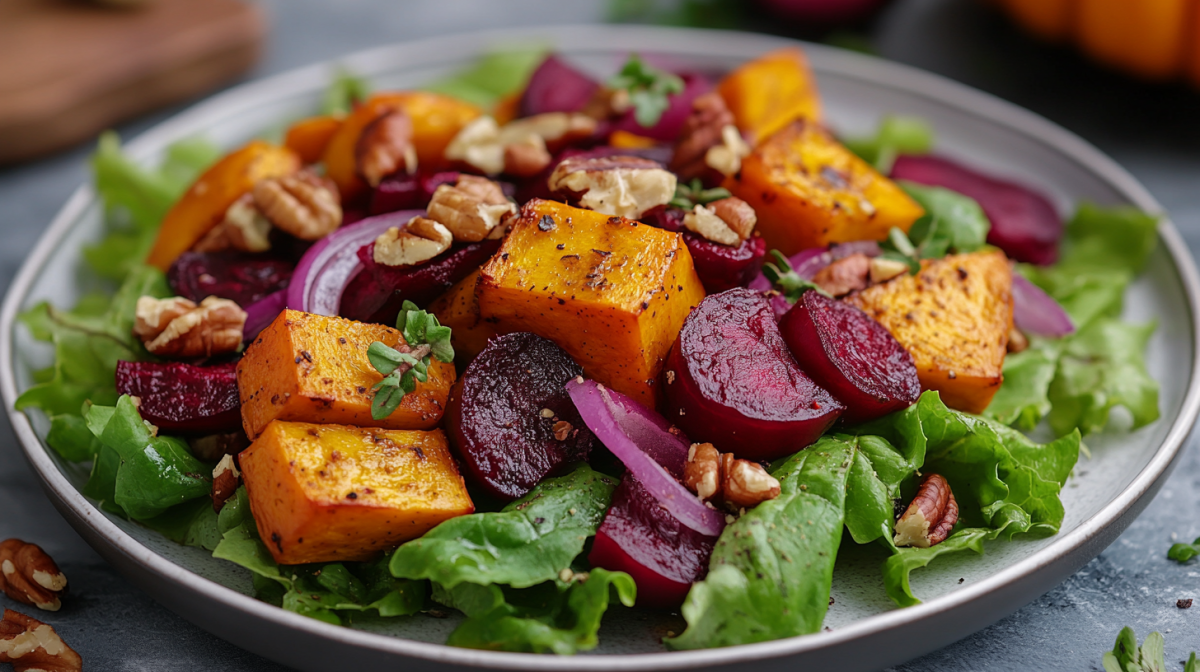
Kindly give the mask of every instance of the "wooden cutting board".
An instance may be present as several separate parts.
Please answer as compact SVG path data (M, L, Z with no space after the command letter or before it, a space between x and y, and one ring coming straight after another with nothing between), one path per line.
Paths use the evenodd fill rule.
M259 56L266 29L265 17L259 7L240 0L152 0L137 8L111 8L76 0L0 0L0 164L26 160L76 144L123 120L169 104L189 99L230 81L253 65Z

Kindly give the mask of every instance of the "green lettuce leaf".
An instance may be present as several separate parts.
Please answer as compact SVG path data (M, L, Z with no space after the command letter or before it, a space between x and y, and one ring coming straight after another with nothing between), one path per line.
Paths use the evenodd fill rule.
M715 547L705 579L693 585L681 610L689 626L680 636L663 641L668 648L675 650L730 646L811 633L820 629L828 606L834 562L840 544L847 497L847 482L856 451L854 441L828 436L772 468L771 473L781 482L781 495L751 509L725 529Z
M146 520L159 515L176 505L207 496L211 491L211 468L192 456L185 442L175 437L158 436L140 416L132 399L122 394L114 407L93 406L87 413L88 426L105 449L112 451L117 457L116 470L111 479L112 491L111 502L135 520ZM107 459L111 464L111 452Z
M1049 388L1058 367L1058 350L1052 347L1032 347L1022 352L1008 354L1003 365L1003 383L983 415L989 419L1027 431L1031 431L1052 408L1049 396Z
M627 607L632 607L636 596L636 585L628 574L596 568L589 572L572 575L568 581L556 580L525 589L503 589L495 585L485 586L463 583L451 590L446 590L435 584L434 599L465 613L469 617L448 637L447 644L467 648L567 655L596 648L598 641L598 631L613 594Z
M463 583L481 585L500 584L522 588L553 580L581 553L588 538L594 535L606 513L616 481L581 463L573 472L561 477L546 479L523 498L509 504L500 512L475 514L453 518L442 523L418 539L402 544L392 557L391 570L396 577L411 579L429 579L449 590Z
M951 251L962 253L974 252L984 246L991 225L979 204L971 198L948 189L903 180L898 182L902 189L925 209L927 216L918 220L909 232L909 238L914 244L924 246L922 258L939 258Z
M1048 419L1052 429L1061 436L1077 428L1085 434L1102 430L1108 423L1111 409L1119 405L1127 408L1132 416L1134 430L1159 419L1159 384L1147 373L1144 355L1147 344L1157 324L1133 325L1103 318L1069 338L1063 348L1056 374L1047 393L1052 406Z
M198 498L191 501L177 505L154 517L140 521L145 526L157 531L169 539L183 545L203 548L212 552L222 540L218 525L218 514L214 510L211 498Z
M324 93L320 108L320 114L327 115L347 115L359 103L365 100L371 93L370 83L365 79L357 76L342 68L338 68L332 81Z
M885 589L889 597L899 606L904 607L916 605L922 602L911 592L910 577L912 571L926 566L940 555L972 550L978 554L983 555L983 542L999 535L1002 530L991 530L983 528L966 528L957 530L949 537L937 545L927 548L897 548L892 546L893 554L885 561L883 571Z
M383 617L403 616L417 613L425 603L426 587L424 582L396 579L388 570L388 559L386 555L374 561L357 563L325 563L297 566L281 566L276 563L260 537L250 510L248 495L243 485L222 509L216 520L216 527L221 539L213 551L213 557L230 561L251 571L255 576L256 597L283 608L315 619L339 625L349 613L373 610Z
M924 119L917 117L888 115L883 118L874 136L851 138L844 138L843 143L846 147L884 174L890 173L895 160L899 154L927 154L932 148L935 138L933 130Z
M100 450L101 444L89 428L84 418L79 415L68 415L64 414L52 416L50 428L46 438L47 444L66 460L74 462L82 462L92 460Z
M501 98L519 91L525 86L532 74L545 58L547 48L530 48L520 50L500 51L482 56L472 65L447 77L424 86L425 90L452 96L487 109L492 108Z

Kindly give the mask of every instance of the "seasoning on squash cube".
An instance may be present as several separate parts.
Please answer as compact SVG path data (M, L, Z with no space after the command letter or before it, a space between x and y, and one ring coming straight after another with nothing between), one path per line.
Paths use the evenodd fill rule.
M858 240L884 240L892 226L907 232L915 220L924 214L923 209L897 185L847 149L817 124L802 119L793 122L760 144L742 162L740 172L726 179L723 185L754 208L758 221L756 229L765 239L768 247L790 255L805 249Z
M256 438L272 420L332 423L400 429L431 429L440 421L456 374L454 365L432 359L428 369L428 381L418 384L415 391L405 395L399 407L385 419L375 420L371 416L372 387L383 378L368 360L367 351L372 342L379 341L393 347L403 339L399 331L383 326L285 309L248 347L238 366L238 383L244 429L249 437Z
M922 262L922 270L916 275L904 275L849 296L847 302L857 306L879 321L913 356L922 388L937 390L946 406L970 413L983 413L1003 381L1002 371L1009 335L1013 324L1012 277L1007 258L999 250L947 256L942 259Z
M499 332L529 331L556 342L582 366L586 375L653 408L660 391L658 378L666 356L688 313L706 296L681 235L628 220L536 198L527 203L498 253L484 266L476 289L482 318L495 323Z
M821 121L821 103L814 77L804 52L794 46L773 51L743 64L725 76L717 86L717 90L734 116L738 129L749 136L751 144L756 144L776 132L795 119L804 118L816 123Z
M424 432L275 421L238 457L258 532L274 558L280 564L368 560L383 551L420 536L446 519L472 513L475 509L441 430Z

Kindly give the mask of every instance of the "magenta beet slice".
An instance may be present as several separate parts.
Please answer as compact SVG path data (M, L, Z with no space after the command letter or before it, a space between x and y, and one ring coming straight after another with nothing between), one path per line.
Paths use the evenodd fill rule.
M687 230L683 235L692 257L695 269L707 293L713 294L737 287L746 287L760 271L766 251L766 244L764 239L758 236L753 236L742 242L740 246L734 247L712 242Z
M611 505L595 537L588 561L592 566L631 574L637 585L637 606L672 610L682 604L692 583L706 575L708 562L717 538L701 534L681 523L667 512L636 478L627 473L614 493Z
M845 407L842 417L844 422L854 423L873 419L904 408L916 402L921 391L913 357L882 325L858 308L824 296L814 291L805 292L778 325L784 340L803 370L837 398Z
M426 305L484 264L498 250L501 240L486 240L481 242L455 246L432 260L418 265L395 267L375 263L373 254L374 242L359 249L358 255L363 267L359 274L348 283L343 293L338 315L360 321L392 325L405 299L422 306Z
M447 434L469 480L501 500L517 499L527 493L546 476L561 473L565 466L587 459L594 440L565 389L566 382L582 374L582 369L556 343L530 333L518 332L493 338L467 368L452 389L446 411Z
M1059 242L1063 233L1063 222L1054 206L1046 196L1025 186L984 175L948 159L932 156L901 156L896 160L890 177L933 186L939 186L964 194L978 202L991 223L987 242L1003 250L1009 257L1018 261L1044 265L1054 263L1057 259Z
M234 301L244 307L287 287L294 271L295 263L274 256L227 252L217 253L184 252L169 268L167 276L170 285L177 295L199 302L209 296L216 296Z
M575 112L583 108L599 87L599 84L586 75L567 64L555 55L547 57L531 75L521 100L521 116L528 116L549 112Z
M428 174L419 173L411 175L401 173L387 177L372 191L367 212L370 216L403 210L420 210L426 207L438 186L448 183L452 184L457 181L460 173L451 171Z
M236 362L207 367L203 367L182 363L166 363L118 361L116 371L116 385L118 393L138 397L140 401L139 412L143 418L163 430L173 432L216 434L240 431L242 425L236 375Z
M644 127L636 120L635 110L631 109L601 132L606 136L616 129L668 143L675 142L680 132L684 122L691 112L693 100L712 89L712 85L708 78L698 73L679 73L685 88L679 93L668 96L668 107L652 127Z
M773 311L766 298L751 290L739 288L706 297L689 315L666 361L665 418L678 426L695 442L709 442L722 452L730 452L743 459L768 460L794 453L815 441L839 416L844 406L802 371L784 343Z

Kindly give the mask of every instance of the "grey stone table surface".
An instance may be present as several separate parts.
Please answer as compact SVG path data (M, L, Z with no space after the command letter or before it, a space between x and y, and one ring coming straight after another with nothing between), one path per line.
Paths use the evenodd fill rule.
M898 0L870 28L873 45L885 57L938 72L1030 108L1082 135L1130 169L1168 209L1195 254L1200 244L1200 96L1185 88L1144 85L1104 72L1063 51L1033 43L973 0ZM1167 661L1180 661L1200 645L1200 609L1177 609L1177 598L1200 598L1200 566L1182 566L1166 560L1165 552L1174 539L1191 540L1200 532L1200 451L1190 441L1178 467L1146 512L1107 550L1045 596L975 635L896 668L905 671L998 670L1099 670L1100 657L1124 625L1133 625L1141 637L1155 629L1166 634ZM219 640L164 609L122 579L97 556L55 512L20 453L8 425L0 429L0 539L17 536L43 544L70 577L73 591L63 610L48 619L81 654L88 669L109 672L162 672L219 669L227 672L276 671L284 668ZM607 2L574 0L443 0L436 2L373 0L265 0L274 24L265 57L252 78L384 43L472 29L529 24L576 23L603 20ZM0 286L6 287L47 223L73 189L86 179L86 146L37 162L0 171ZM122 135L129 138L171 114L168 110L120 127ZM0 607L19 606L0 595Z

